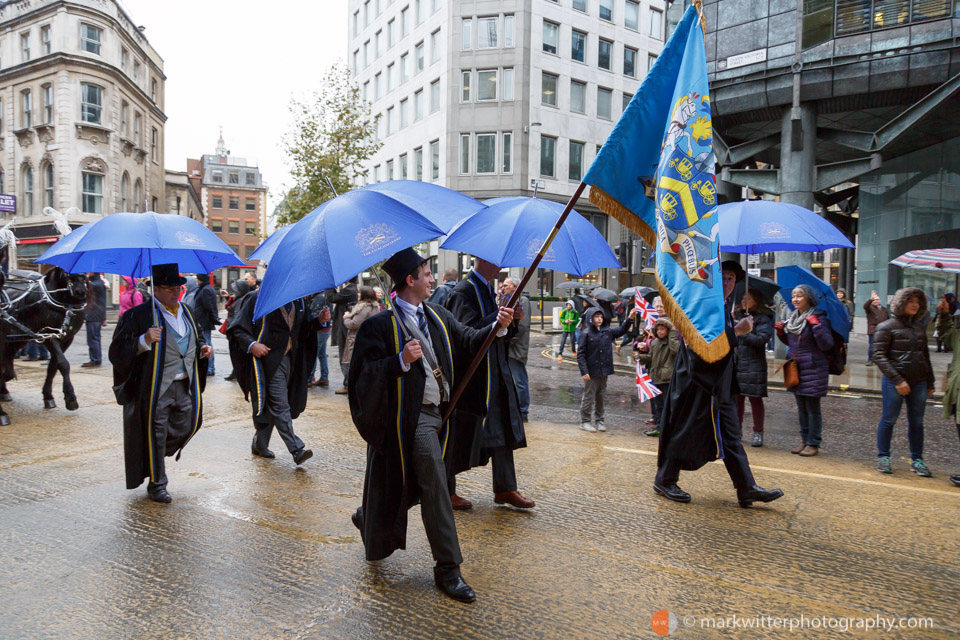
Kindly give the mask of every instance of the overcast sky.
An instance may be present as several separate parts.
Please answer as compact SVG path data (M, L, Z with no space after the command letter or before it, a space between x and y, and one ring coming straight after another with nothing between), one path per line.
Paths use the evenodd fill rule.
M279 143L291 124L288 106L292 97L302 97L319 88L323 71L337 59L345 59L347 35L347 0L119 0L136 24L146 27L145 35L164 61L166 84L165 164L167 169L185 171L186 159L215 151L220 126L230 153L257 163L270 188L269 213L286 187L290 186L289 170Z

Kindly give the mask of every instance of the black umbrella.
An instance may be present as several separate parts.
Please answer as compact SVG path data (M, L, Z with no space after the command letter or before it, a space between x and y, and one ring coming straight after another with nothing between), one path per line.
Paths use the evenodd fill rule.
M649 294L658 292L654 288L643 286L637 287L630 287L623 289L620 293L620 298L630 298L634 297L637 290L639 290L640 295L645 298Z
M774 281L767 278L756 276L750 276L749 281L750 290L755 289L759 291L767 304L773 304L775 293L779 292L781 287ZM735 305L739 305L742 301L745 291L746 281L737 282L734 292Z
M555 286L555 289L581 289L581 290L585 289L585 284L575 281L565 281Z
M599 287L592 290L592 295L595 300L612 303L617 301L619 297L617 293L609 289Z

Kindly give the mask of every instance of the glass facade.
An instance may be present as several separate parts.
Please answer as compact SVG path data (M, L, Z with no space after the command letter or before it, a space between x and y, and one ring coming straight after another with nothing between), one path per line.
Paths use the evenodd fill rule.
M862 315L862 304L874 289L885 302L899 287L912 286L922 288L934 302L946 291L956 292L958 282L955 274L899 268L888 263L909 250L960 247L960 137L886 162L883 167L864 176L860 182L860 195L856 289L858 315Z

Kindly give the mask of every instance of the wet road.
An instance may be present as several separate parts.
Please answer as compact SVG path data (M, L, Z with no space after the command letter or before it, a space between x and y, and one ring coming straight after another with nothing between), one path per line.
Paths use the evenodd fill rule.
M786 497L770 505L741 510L721 463L681 477L694 502L680 506L652 494L656 441L643 436L631 378L619 377L611 382L609 433L593 434L577 430L578 376L572 368L538 356L543 340L530 351L535 403L528 429L529 447L516 455L521 490L539 503L529 514L493 505L489 468L460 475L461 494L475 501L475 510L455 514L465 558L464 575L479 594L475 605L459 605L433 588L429 550L415 506L406 550L378 563L365 563L360 540L348 517L361 499L364 445L350 424L346 398L327 390L313 390L308 410L295 424L299 435L313 448L315 457L298 470L275 436L276 461L251 458L249 410L234 384L223 381L226 343L217 338L220 372L205 393L205 425L178 463L169 459L171 506L146 501L144 489L124 491L120 409L112 400L110 369L73 370L81 411L41 410L37 363L18 363L20 378L9 385L16 401L5 406L15 422L0 432L0 638L653 638L651 615L667 608L679 622L671 637L784 637L784 628L724 629L724 625L761 625L759 615L807 622L789 637L841 637L840 626L922 616L933 629L894 628L885 638L956 637L960 632L960 493L945 477L960 470L957 435L932 406L928 409L926 457L936 477L923 480L906 471L904 426L898 424L894 476L874 472L873 431L880 407L876 400L827 399L824 456L803 460L786 452L795 442L792 396L774 393L768 404L768 447L747 450L760 484L784 489ZM75 366L84 360L79 344L70 355Z

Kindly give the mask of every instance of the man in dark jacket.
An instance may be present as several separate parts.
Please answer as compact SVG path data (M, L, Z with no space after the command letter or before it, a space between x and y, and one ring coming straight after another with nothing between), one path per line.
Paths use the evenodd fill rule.
M529 382L526 367L529 352L531 303L527 295L522 295L518 308L515 333L508 342L508 364L518 393L520 414L523 422L527 422L530 402ZM501 288L503 303L507 302L519 285L519 279L509 277L504 279Z
M199 328L204 338L205 343L212 346L211 334L213 330L220 325L218 310L216 289L211 285L209 274L196 274L198 289L195 295L193 311ZM207 375L212 377L215 373L214 354L210 355L207 366Z
M738 390L735 374L735 353L739 336L752 331L753 321L748 315L734 327L729 309L724 307L725 331L731 351L717 362L709 363L698 356L682 342L680 347L663 410L658 456L658 470L654 484L655 492L674 502L689 503L692 497L677 486L680 470L697 470L708 462L721 457L736 490L740 507L749 507L754 502L770 502L784 495L780 489L766 490L756 485L742 444L735 400ZM723 261L722 266L723 299L730 298L737 281L746 277L743 268L736 261Z
M90 273L87 282L87 303L85 315L86 332L89 357L89 361L80 366L84 368L100 367L102 363L101 342L101 329L106 320L106 291L104 283L99 273Z
M312 452L294 432L292 421L302 413L306 405L308 378L317 347L316 334L307 322L305 305L302 299L287 304L254 321L254 310L259 294L258 290L247 294L227 331L231 344L231 353L239 355L241 361L233 363L237 378L246 398L250 399L256 431L251 446L251 454L265 458L275 458L274 453L268 447L273 428L276 428L298 466L312 456Z
M457 283L458 270L454 268L449 268L444 271L443 281L434 291L429 300L431 303L443 306L446 297L450 294Z
M202 394L205 384L205 367L200 361L212 355L212 348L205 344L189 309L177 301L184 280L179 274L176 263L153 266L155 298L130 309L120 319L109 350L109 357L114 369L114 390L118 403L123 405L124 449L127 489L134 489L149 477L148 494L153 501L169 503L172 499L166 488L165 457L177 455L200 428L202 421Z
M868 354L867 365L873 365L873 357L875 333L876 327L881 323L889 319L890 316L888 312L882 305L879 296L875 290L873 290L870 297L863 306L867 321L868 347Z

